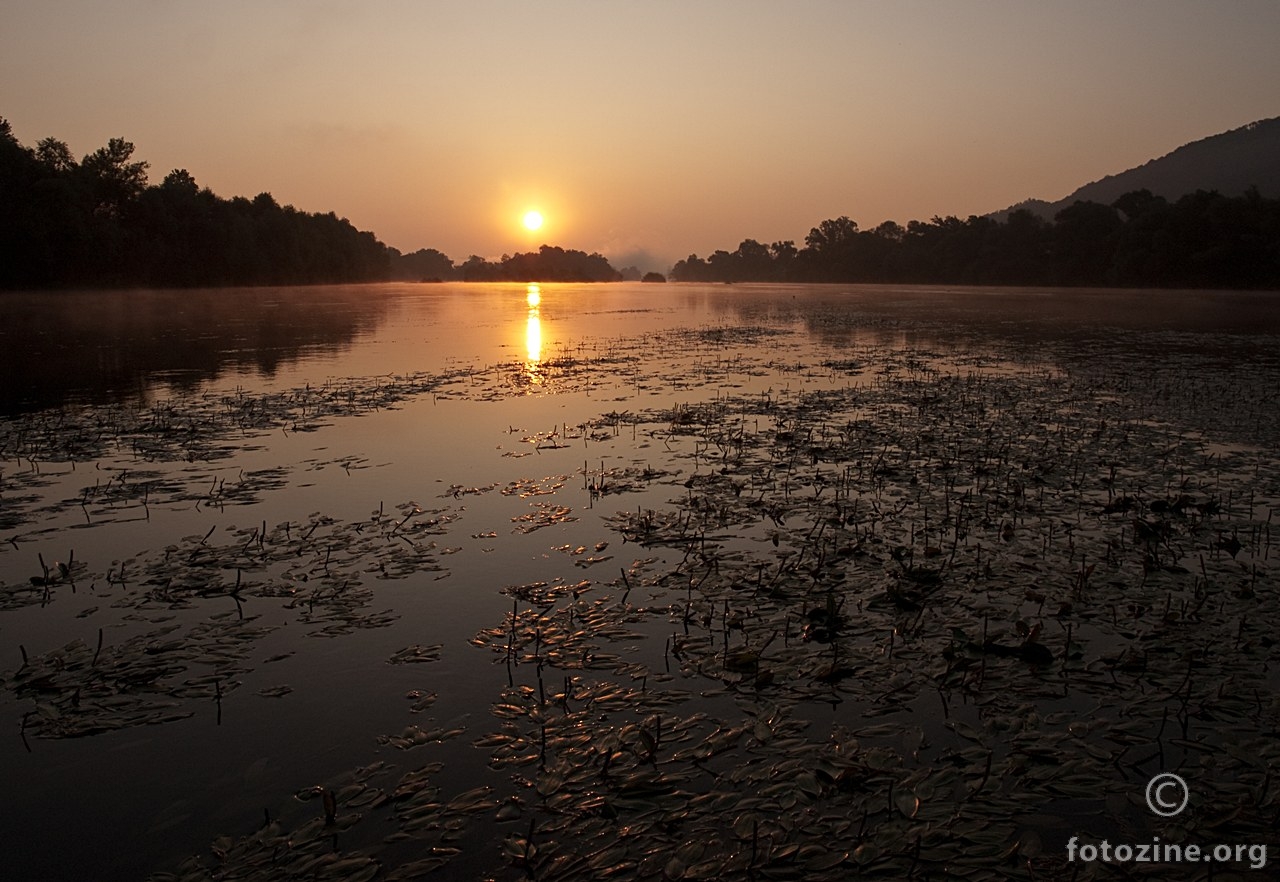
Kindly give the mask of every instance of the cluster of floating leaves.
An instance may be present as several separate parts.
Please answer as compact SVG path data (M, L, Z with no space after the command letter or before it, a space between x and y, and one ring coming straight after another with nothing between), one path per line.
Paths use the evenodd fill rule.
M620 594L518 613L476 640L537 674L537 686L512 687L495 710L504 729L483 740L497 764L538 765L526 783L540 798L539 823L506 839L509 861L536 877L717 878L928 877L1092 876L1043 851L1038 830L1056 832L1050 805L1082 804L1134 838L1150 835L1133 821L1143 782L1164 767L1193 772L1204 788L1202 808L1159 831L1175 841L1229 828L1234 838L1262 840L1280 812L1270 770L1280 753L1266 733L1277 728L1275 610L1269 606L1270 513L1280 486L1263 450L1217 450L1067 374L1032 369L1008 375L941 375L920 360L890 367L869 385L804 394L734 398L649 415L693 472L666 509L621 512L610 521L623 538L647 547L684 549L679 564L633 583L624 570ZM887 716L896 721L799 736L789 716L824 702L849 705L851 720ZM602 639L632 647L645 623L668 626L662 671L595 647ZM741 719L712 719L701 732L673 711L713 700L715 682L740 705ZM593 666L645 685L579 684ZM697 696L666 684L683 679L705 684ZM597 687L618 704L602 709L590 700ZM632 589L649 599L644 609L625 601ZM585 842L610 842L596 853Z
M31 462L91 461L114 452L128 451L141 461L196 461L223 458L237 451L231 440L266 431L314 431L331 423L336 418L396 407L409 399L425 394L440 394L472 373L460 368L442 373L421 373L337 380L280 391L180 394L168 399L144 403L121 403L102 405L76 405L36 413L0 423L0 457Z
M938 378L755 404L746 400L703 422L700 451L715 479L685 482L690 492L668 512L624 512L614 519L615 528L634 542L687 548L686 558L663 578L677 585L670 647L685 671L720 679L736 690L858 702L863 716L916 709L931 697L953 731L976 745L963 764L1001 785L991 806L1010 839L1020 808L1003 798L1016 793L1042 807L1056 799L1103 799L1103 783L1122 775L1137 782L1167 762L1212 767L1234 825L1262 834L1278 806L1267 769L1275 754L1260 737L1276 725L1274 611L1260 602L1269 556L1269 521L1257 519L1254 496L1274 500L1277 486L1257 456L1229 464L1159 427L1076 406L1065 378L970 379ZM911 836L897 836L897 873L907 873L929 854L911 850ZM725 445L746 418L768 421L741 445ZM977 704L979 726L950 717L956 703ZM762 552L741 541L744 522L755 520L754 540L767 542ZM950 856L952 870L969 862L962 850ZM1235 741L1238 731L1259 733L1255 741Z
M114 518L114 510L124 506L149 516L151 504L202 503L213 507L256 502L264 491L283 487L289 470L282 467L240 474L231 480L208 467L257 446L248 442L271 432L314 432L338 419L401 406L406 401L426 395L446 396L472 372L461 370L348 379L272 392L183 393L162 401L100 405L75 404L0 421L0 460L13 462L16 467L0 474L0 489L6 504L0 515L0 529L9 529L79 505L88 524ZM54 468L110 458L127 458L130 462L184 464L201 467L158 469L108 469L75 497L36 509L43 497L36 491L49 485ZM337 461L349 470L357 461Z
M399 616L390 610L372 610L376 580L448 576L448 571L438 563L436 537L445 534L458 515L450 509L425 509L408 502L391 514L377 509L364 521L347 523L314 513L307 522L224 529L219 537L215 526L203 536L189 536L152 557L116 560L106 572L90 577L84 562L61 565L22 589L19 602L50 602L73 593L129 610L126 621L145 630L122 640L108 640L106 630L99 628L96 648L79 639L51 652L29 656L22 646L22 666L0 678L2 687L35 705L23 720L23 736L46 738L71 737L189 717L196 702L220 702L252 668L250 656L257 641L278 626L261 624L259 610L267 604L286 610L313 637L336 637L361 629L389 626ZM411 646L391 659L392 664L432 660L432 649ZM277 698L291 690L287 687L271 687L260 694Z
M496 400L511 394L510 376L528 371L524 361L399 375L348 378L276 391L183 393L158 401L95 405L73 404L0 421L0 462L12 460L13 466L0 469L0 529L10 530L78 509L86 526L131 519L150 519L152 506L224 508L258 502L265 492L286 487L292 468L284 465L232 474L219 463L247 451L263 449L262 438L272 432L314 432L339 419L402 406L408 401L430 395L437 399ZM582 347L543 362L537 384L518 382L519 391L566 392L589 389L605 377L630 372L640 382L639 366L650 360L654 347L692 347L696 375L681 379L648 377L650 387L689 386L714 378L711 363L727 369L729 361L709 356L731 341L765 340L784 332L762 327L728 327L692 331L680 329L640 341L615 341L604 346ZM50 503L40 491L80 463L96 461L98 466L73 497ZM588 426L562 427L523 438L531 450L506 456L519 456L564 447L579 437L586 441ZM347 469L368 467L362 459L350 457L329 462L307 461L310 469L334 465ZM149 466L101 466L111 459ZM32 529L31 536L62 528Z

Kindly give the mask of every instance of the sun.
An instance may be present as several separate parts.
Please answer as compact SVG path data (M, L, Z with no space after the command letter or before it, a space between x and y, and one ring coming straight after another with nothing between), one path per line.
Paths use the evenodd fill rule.
M527 212L523 218L523 224L529 231L535 231L542 227L544 220L543 215L536 210Z

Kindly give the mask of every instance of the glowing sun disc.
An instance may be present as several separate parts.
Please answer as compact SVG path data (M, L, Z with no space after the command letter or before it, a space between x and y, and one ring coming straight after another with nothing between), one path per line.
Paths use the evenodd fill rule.
M523 224L529 231L536 231L543 225L544 219L541 213L537 211L530 211L523 216Z

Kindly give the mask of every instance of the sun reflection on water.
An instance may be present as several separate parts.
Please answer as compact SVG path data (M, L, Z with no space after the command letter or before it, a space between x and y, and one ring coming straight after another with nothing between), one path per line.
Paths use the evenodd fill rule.
M538 284L530 283L527 288L527 294L526 298L528 309L525 340L526 344L526 371L531 382L538 385L541 381L541 376L539 367L542 355L542 333L540 315L541 292Z

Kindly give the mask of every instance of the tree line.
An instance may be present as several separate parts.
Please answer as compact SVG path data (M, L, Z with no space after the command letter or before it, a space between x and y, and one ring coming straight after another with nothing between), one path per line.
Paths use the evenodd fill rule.
M425 249L405 255L395 254L392 264L393 278L417 281L536 281L603 282L624 280L624 274L615 269L603 255L542 244L537 252L503 255L499 261L489 261L475 254L456 267L446 255L434 249Z
M148 184L148 163L133 159L134 145L119 137L77 161L65 142L47 137L30 149L16 141L9 122L0 117L0 252L8 255L0 264L0 287L144 286L167 287L337 283L386 279L392 257L384 244L333 213L309 213L278 204L269 193L224 199L199 186L187 170L172 170L159 185Z
M1060 286L1280 288L1280 200L1263 198L1254 187L1238 198L1210 191L1198 191L1171 202L1146 190L1127 193L1109 205L1080 201L1059 211L1050 222L1024 209L1012 212L1004 222L980 216L935 218L928 222L912 221L904 227L890 220L867 231L845 216L824 221L810 231L801 249L789 240L766 245L748 238L733 252L718 250L703 260L694 253L674 266L670 275L676 281L727 282L748 281Z
M495 261L473 255L459 265L434 248L403 255L333 213L309 213L278 204L270 193L225 199L200 186L185 169L172 170L159 185L148 184L148 163L133 159L134 145L118 137L77 161L65 142L46 137L31 149L18 142L7 120L0 119L0 288L128 286L170 287L276 285L406 280L519 281L610 281L640 277L632 267L619 274L602 255L544 245L536 252L503 256ZM1255 187L1239 197L1201 190L1171 202L1144 189L1126 194L1110 204L1076 202L1047 221L1022 208L1001 221L988 217L940 218L901 225L891 220L865 231L846 216L820 222L798 247L792 239L766 245L748 238L733 251L718 250L704 259L692 254L671 268L676 281L862 282L997 285L1280 288L1280 200L1262 197Z
M269 193L225 199L204 188L185 169L172 170L159 185L148 184L148 163L134 159L135 145L119 137L77 161L66 142L46 137L31 149L18 142L7 119L0 118L0 250L0 288L46 288L114 286L195 287L316 284L379 281L390 279L488 281L615 281L624 278L602 255L544 245L537 252L504 256L495 262L474 255L458 266L435 248L404 255L332 213L308 213L277 202Z

